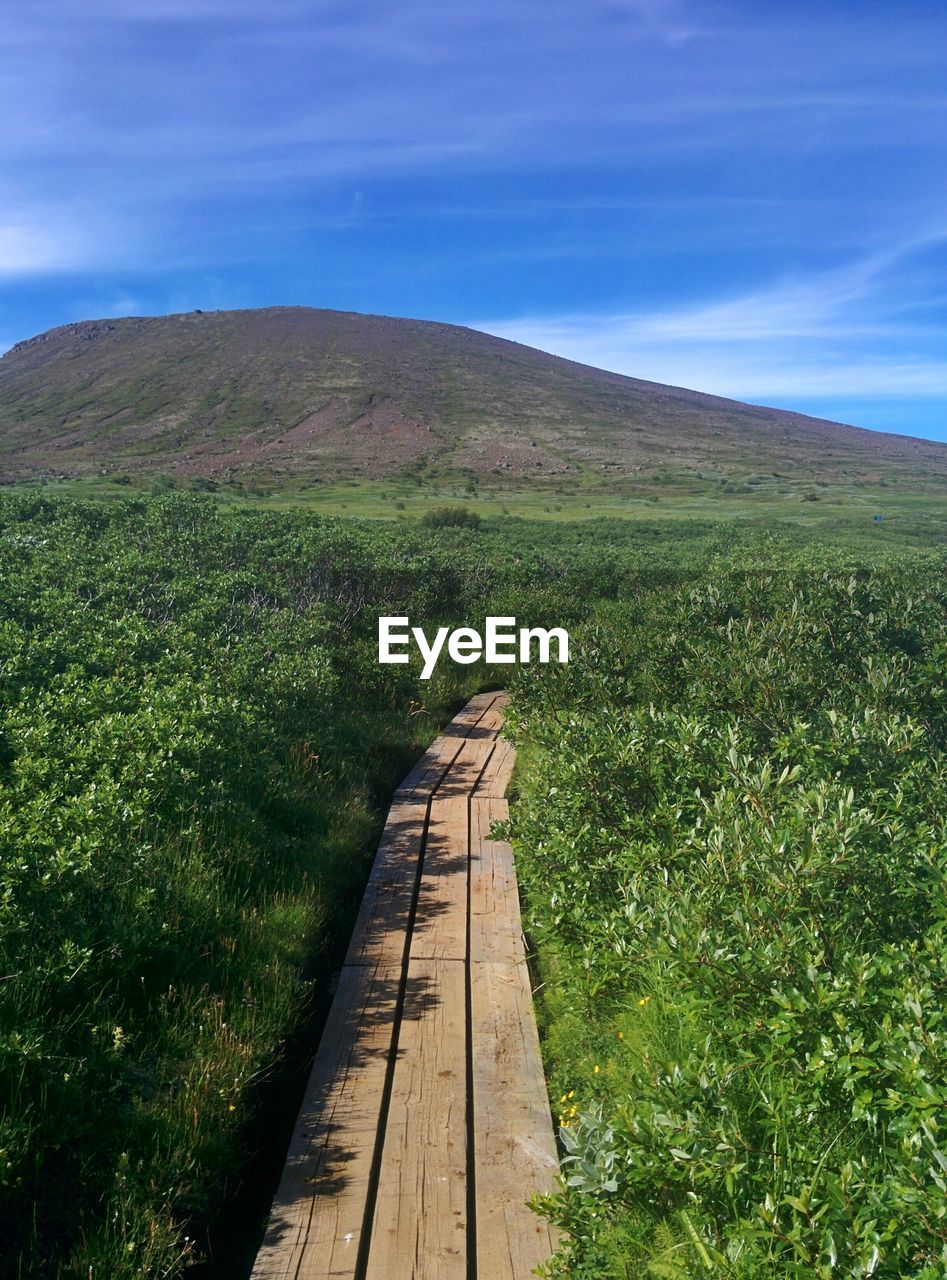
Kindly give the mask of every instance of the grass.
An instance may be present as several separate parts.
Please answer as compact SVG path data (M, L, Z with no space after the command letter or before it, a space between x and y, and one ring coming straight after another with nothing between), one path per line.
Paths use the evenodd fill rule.
M807 486L791 487L787 494L762 484L746 494L725 494L719 484L707 484L697 491L667 496L644 494L560 493L538 489L481 490L472 495L463 486L419 487L408 483L347 481L260 494L240 493L223 487L211 496L223 507L250 510L295 511L353 519L415 522L429 512L445 505L461 505L497 524L511 517L560 525L607 519L646 523L665 522L670 525L691 521L735 524L749 529L810 531L819 540L854 539L864 547L909 544L932 547L947 541L947 494L924 494L881 485L830 485L817 489ZM121 484L109 476L56 482L41 486L41 491L84 499L118 500L138 491L138 486ZM35 492L37 486L13 486L14 491ZM804 494L817 492L818 502L805 501Z

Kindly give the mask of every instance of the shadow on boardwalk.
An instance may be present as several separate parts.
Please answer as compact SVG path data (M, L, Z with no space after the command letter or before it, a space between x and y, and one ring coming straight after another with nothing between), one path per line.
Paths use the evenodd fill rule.
M557 1163L526 968L513 941L522 937L510 848L488 838L484 807L505 817L502 795L514 756L507 743L494 755L503 708L496 695L475 698L409 774L393 801L321 1042L252 1280L326 1280L329 1276L379 1280L469 1280L471 1266L486 1280L513 1280L529 1274L553 1251L552 1237L527 1210L527 1197L552 1188Z

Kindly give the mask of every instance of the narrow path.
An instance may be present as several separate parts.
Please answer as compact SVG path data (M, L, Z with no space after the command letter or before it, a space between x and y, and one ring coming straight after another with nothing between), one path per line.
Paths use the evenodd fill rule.
M509 844L489 840L490 824L508 816L504 795L514 761L513 748L498 738L506 696L488 693L474 698L431 746L395 794L300 1113L252 1280L415 1280L525 1280L554 1249L553 1232L524 1204L531 1195L554 1188L558 1166L522 938L515 873Z

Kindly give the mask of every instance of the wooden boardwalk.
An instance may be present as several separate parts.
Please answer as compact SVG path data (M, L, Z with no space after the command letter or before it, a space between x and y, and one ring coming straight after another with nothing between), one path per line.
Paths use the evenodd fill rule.
M554 1234L525 1204L528 1196L555 1188L558 1166L522 939L515 873L509 844L489 840L491 823L508 815L504 795L513 763L513 749L499 738L505 694L475 696L432 745L396 791L300 1113L252 1280L414 1280L524 1280L554 1250Z

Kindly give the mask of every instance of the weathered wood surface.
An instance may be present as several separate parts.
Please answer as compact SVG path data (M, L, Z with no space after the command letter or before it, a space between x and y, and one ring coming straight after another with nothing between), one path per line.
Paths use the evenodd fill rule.
M455 960L411 960L407 988L413 1011L402 1023L390 1105L385 1130L367 1273L369 1280L387 1280L395 1276L422 1277L426 1280L467 1280L467 1097L465 965Z
M506 842L490 840L491 825L508 817L504 794L514 763L514 750L499 737L506 696L486 693L471 700L418 762L395 793L302 1106L252 1280L471 1280L522 1280L554 1251L554 1233L525 1205L529 1196L554 1189L558 1166L526 963L512 850Z

